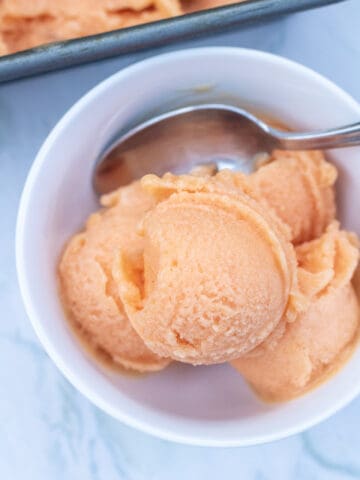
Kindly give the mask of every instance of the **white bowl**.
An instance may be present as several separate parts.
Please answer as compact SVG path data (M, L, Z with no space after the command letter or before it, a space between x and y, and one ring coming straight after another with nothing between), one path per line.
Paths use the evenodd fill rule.
M82 226L88 214L97 208L97 200L92 191L91 180L94 163L101 151L117 133L156 113L193 102L228 100L274 116L294 127L313 129L331 127L360 120L360 105L332 83L309 69L280 57L256 51L231 48L201 48L162 55L139 63L117 73L93 89L71 108L47 138L34 163L25 186L19 210L16 244L19 282L28 314L44 348L70 382L101 409L127 424L165 439L196 445L221 446L251 445L281 438L305 429L329 416L352 400L360 391L360 349L342 371L327 383L301 398L284 404L266 405L257 400L238 374L228 365L197 368L176 364L159 373L140 378L117 375L105 370L86 355L68 327L57 292L56 265L65 241ZM358 211L360 184L360 148L332 151L330 157L340 169L339 192L340 217L345 227L360 233L360 218ZM197 88L206 85L211 88Z

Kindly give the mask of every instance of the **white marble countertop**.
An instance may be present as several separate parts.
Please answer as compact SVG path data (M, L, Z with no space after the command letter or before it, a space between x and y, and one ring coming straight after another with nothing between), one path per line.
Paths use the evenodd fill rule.
M54 124L73 102L92 86L124 65L124 60L118 58L0 86L0 307L0 478L6 480L65 480L69 479L114 480L203 480L234 479L261 480L272 479L331 480L360 478L360 398L332 418L307 432L276 443L241 449L213 449L189 447L165 442L126 427L97 409L66 381L44 352L35 335L26 316L18 291L14 259L14 234L16 213L20 194L28 170L39 147ZM360 101L360 0L348 0L343 3L277 20L269 24L186 43L169 46L159 51L202 45L229 45L250 47L277 53L304 63L331 78ZM130 63L150 53L129 56L126 62Z

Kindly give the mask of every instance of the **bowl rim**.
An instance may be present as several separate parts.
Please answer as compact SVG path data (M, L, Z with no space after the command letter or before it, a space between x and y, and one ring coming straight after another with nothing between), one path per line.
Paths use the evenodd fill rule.
M233 447L257 445L279 440L303 431L323 421L341 409L353 400L360 392L360 382L339 399L334 399L334 403L317 415L312 414L308 420L277 429L275 432L248 436L240 435L238 439L230 438L220 438L198 435L179 434L163 425L154 425L152 421L146 421L140 420L113 406L92 389L75 370L69 367L62 357L52 346L42 321L35 308L29 289L29 279L25 263L24 249L25 241L25 220L27 216L28 206L36 179L45 162L50 148L58 135L92 98L100 94L117 81L119 77L125 78L140 72L145 67L184 57L210 55L222 55L229 54L255 58L270 61L274 64L282 65L293 70L311 77L324 85L354 111L360 113L360 104L346 92L330 80L310 68L281 56L253 49L234 47L200 47L180 50L155 56L135 63L120 70L93 87L84 95L60 118L43 143L38 152L28 174L19 203L16 226L15 243L16 269L20 291L27 315L41 344L49 356L67 380L89 400L99 408L108 414L127 425L146 433L165 440L189 445L209 447Z

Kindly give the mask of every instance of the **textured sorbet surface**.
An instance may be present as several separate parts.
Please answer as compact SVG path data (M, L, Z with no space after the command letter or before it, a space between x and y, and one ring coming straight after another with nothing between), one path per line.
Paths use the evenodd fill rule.
M144 250L144 290L134 282L130 264L125 254L119 258L118 274L121 296L134 326L149 347L160 354L182 361L196 364L215 363L226 361L250 350L260 343L273 329L285 313L294 276L295 260L291 246L284 233L277 231L275 222L262 211L247 198L225 196L217 193L182 192L174 194L157 205L143 222Z
M119 248L125 248L135 267L142 257L143 239L136 231L138 221L155 203L136 183L130 186L102 198L102 203L105 209L89 217L85 230L72 238L67 247L59 266L62 292L65 304L70 316L83 332L95 348L99 348L110 356L115 363L140 371L158 370L167 365L168 361L159 357L147 348L129 322L118 294L118 288L111 274L113 258Z
M67 245L59 266L61 293L68 316L81 328L90 343L108 354L114 362L131 369L141 371L160 370L173 360L195 365L230 362L264 399L285 400L300 395L323 380L343 362L357 337L360 307L351 282L358 263L359 250L357 236L341 229L336 217L334 189L337 173L320 152L282 152L274 151L268 162L251 175L201 168L187 175L166 174L162 177L149 175L129 186L121 188L101 198L103 209L89 217L84 231L74 236Z
M297 249L300 283L310 303L304 311L299 313L295 321L286 324L280 336L268 339L261 349L254 349L248 357L244 356L233 362L233 366L250 382L260 395L269 400L286 400L302 393L331 367L336 367L336 358L345 348L351 344L356 335L359 319L359 306L351 280L358 262L358 250L356 241L353 236L338 230L337 225L332 225L321 238L302 245Z

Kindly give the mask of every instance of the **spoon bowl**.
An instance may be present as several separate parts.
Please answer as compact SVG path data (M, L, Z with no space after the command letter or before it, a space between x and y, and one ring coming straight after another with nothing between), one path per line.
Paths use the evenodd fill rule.
M246 111L224 105L198 105L171 111L150 120L139 125L114 142L107 150L95 168L94 187L97 193L103 194L139 178L148 173L154 173L160 176L168 171L179 174L185 173L197 166L207 164L216 164L218 169L227 168L248 171L252 169L252 159L255 153L269 150L272 146L266 142L269 137L265 133L268 126Z
M345 127L318 132L300 133L290 133L274 128L246 110L233 106L222 104L206 104L186 107L165 113L140 124L113 142L103 155L95 167L93 185L97 194L103 194L125 185L149 173L161 175L169 171L179 174L188 172L194 167L212 163L219 170L226 168L251 174L260 155L268 154L275 149L300 150L319 148L332 148L360 143L360 122Z

